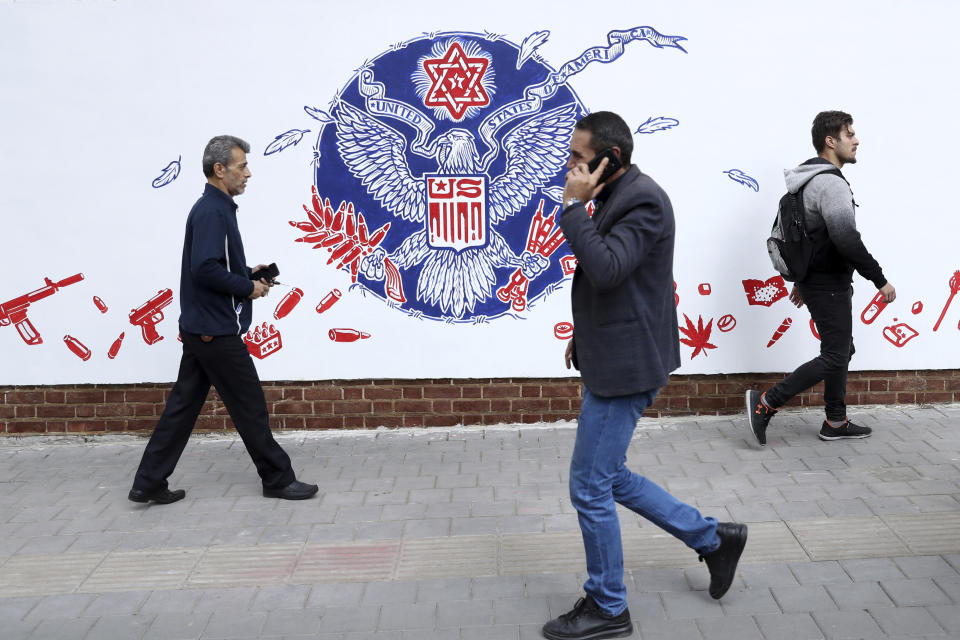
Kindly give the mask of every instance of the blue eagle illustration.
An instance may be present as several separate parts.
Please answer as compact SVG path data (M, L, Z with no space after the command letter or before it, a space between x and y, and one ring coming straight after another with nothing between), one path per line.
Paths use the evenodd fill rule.
M503 137L502 146L506 153L505 172L489 181L488 191L489 243L485 246L460 250L429 247L425 228L409 235L389 257L398 268L406 269L422 263L417 285L417 298L440 308L444 315L459 319L493 295L497 268L524 266L524 258L514 254L507 242L493 227L519 212L536 191L548 183L565 164L568 153L567 147L576 121L576 105L571 103L530 117ZM342 100L335 108L337 147L347 168L387 211L408 221L424 223L427 215L426 181L423 176L412 176L405 154L408 143L401 133L360 109ZM474 134L466 129L452 128L436 138L427 148L432 148L439 172L448 175L475 175L482 171Z

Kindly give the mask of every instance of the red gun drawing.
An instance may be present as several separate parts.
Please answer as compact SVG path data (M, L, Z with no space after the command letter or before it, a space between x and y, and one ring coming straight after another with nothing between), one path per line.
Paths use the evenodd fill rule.
M0 304L0 326L15 325L20 336L27 345L37 345L43 342L42 338L27 316L27 311L30 304L52 295L62 288L83 280L84 276L81 272L57 282L52 282L48 277L44 278L45 286L16 298Z
M157 333L156 326L164 317L162 309L171 304L173 299L172 289L162 289L142 305L132 310L129 315L130 323L141 328L143 339L149 346L164 339Z

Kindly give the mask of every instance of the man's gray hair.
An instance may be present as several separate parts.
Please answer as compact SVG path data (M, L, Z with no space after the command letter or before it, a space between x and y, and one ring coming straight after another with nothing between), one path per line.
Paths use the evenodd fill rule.
M228 166L232 158L232 148L239 148L245 153L250 153L250 145L242 139L231 135L221 135L213 138L208 142L204 150L202 162L202 167L204 175L209 178L214 175L214 164L219 163L225 167Z

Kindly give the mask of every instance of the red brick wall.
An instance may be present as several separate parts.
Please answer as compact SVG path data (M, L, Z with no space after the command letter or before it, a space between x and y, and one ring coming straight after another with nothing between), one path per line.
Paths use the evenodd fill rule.
M547 422L575 419L580 405L580 379L483 379L363 380L265 383L264 387L274 429L326 429L392 427L422 427ZM170 384L131 384L127 385L71 385L0 387L0 434L91 432L143 432L153 429L170 388ZM718 375L674 375L646 415L651 417L732 414L743 410L743 393L749 388L765 388L782 379L783 374L724 374ZM960 370L931 371L877 371L851 372L848 381L848 404L916 404L960 402ZM212 391L197 423L198 431L231 430L233 426L223 404ZM820 386L796 398L790 405L821 405Z

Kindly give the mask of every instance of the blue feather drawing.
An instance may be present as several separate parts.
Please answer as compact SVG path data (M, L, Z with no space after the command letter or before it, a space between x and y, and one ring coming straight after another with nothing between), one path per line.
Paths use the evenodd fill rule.
M165 167L160 175L152 181L152 186L155 188L160 188L174 181L178 177L180 170L180 161L182 157L180 155L176 161L172 161Z
M634 133L641 134L651 134L656 132L670 129L679 125L679 120L673 118L660 116L662 117L650 117L643 123L639 127Z
M519 70L528 59L535 55L537 49L546 42L550 35L550 31L546 30L541 30L528 35L522 42L515 69Z
M267 146L264 152L264 156L270 155L282 151L288 147L297 145L305 134L311 130L292 129L276 136L274 141Z
M303 106L304 110L308 115L324 124L332 123L336 120L326 112L317 108L308 106Z
M757 180L746 174L738 169L733 169L722 172L727 174L730 179L746 186L756 192L759 192L759 184Z

